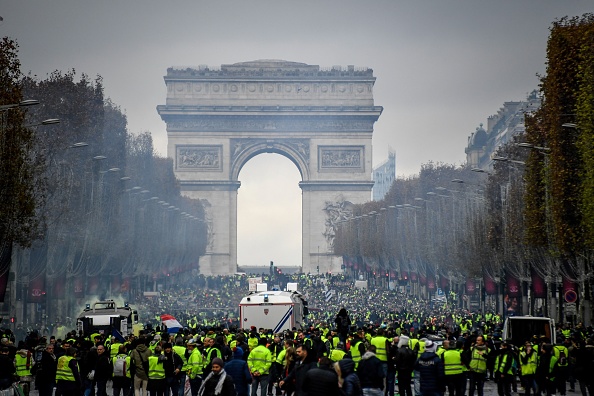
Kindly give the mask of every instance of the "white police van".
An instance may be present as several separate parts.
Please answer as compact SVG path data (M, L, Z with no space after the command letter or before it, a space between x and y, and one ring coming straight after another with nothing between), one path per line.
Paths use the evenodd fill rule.
M249 329L253 326L257 328L272 329L273 333L279 333L285 330L291 330L293 327L300 328L304 326L304 317L308 315L308 310L307 303L302 295L296 291L283 291L273 290L271 291L260 291L252 292L243 298L239 305L240 327L244 329Z

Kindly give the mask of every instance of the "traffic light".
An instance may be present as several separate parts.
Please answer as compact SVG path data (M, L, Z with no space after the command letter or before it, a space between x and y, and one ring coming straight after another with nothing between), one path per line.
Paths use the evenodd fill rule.
M16 318L15 317L11 317L10 320L11 323L15 323L16 322Z

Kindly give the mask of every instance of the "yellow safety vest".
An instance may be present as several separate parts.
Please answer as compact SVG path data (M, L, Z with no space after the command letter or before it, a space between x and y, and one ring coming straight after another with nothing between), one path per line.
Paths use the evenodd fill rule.
M182 346L175 345L172 349L175 350L173 351L179 355L183 362L182 371L186 371L190 369L189 368L188 360L185 356L186 348Z
M110 361L112 361L112 363L114 359L119 353L119 349L120 345L123 345L118 341L114 342L116 343L111 344L110 349Z
M194 379L197 375L201 375L203 372L203 360L202 355L199 350L195 348L190 355L188 359L189 370L188 373L190 379Z
M445 375L452 375L461 374L465 371L461 359L461 352L458 350L452 349L454 350L445 350L443 353L443 358L445 371Z
M529 357L528 355L528 360L525 364L522 361L527 355L525 351L521 351L520 354L520 360L521 372L522 376L534 374L536 373L538 362L538 357L536 351L533 351Z
M24 357L18 353L17 353L15 357L16 374L20 377L31 376L30 370L32 366L31 354L29 353Z
M355 366L355 371L358 367L358 365L361 359L361 355L359 349L359 345L362 341L358 340L353 347L351 347L350 351L353 362L354 360Z
M376 355L379 360L383 362L387 362L387 357L386 344L388 340L386 337L382 336L376 336L371 339L371 345L374 345L376 348Z
M339 362L337 361L342 360L346 353L346 352L343 351L339 349L333 349L331 353L329 358L334 362Z
M56 380L68 381L72 381L72 382L76 381L74 374L69 365L70 361L74 358L71 356L63 356L58 359L56 375Z
M258 371L262 375L268 374L271 366L272 360L272 354L264 345L260 345L253 349L248 356L247 361L251 373Z
M148 357L149 369L148 378L151 379L164 379L165 377L165 370L163 364L158 361L159 357L154 355Z
M478 350L474 346L471 350L471 355L470 370L474 372L481 373L485 373L487 369L487 360L485 356L488 354L489 350L488 348L485 349L483 354L481 355Z

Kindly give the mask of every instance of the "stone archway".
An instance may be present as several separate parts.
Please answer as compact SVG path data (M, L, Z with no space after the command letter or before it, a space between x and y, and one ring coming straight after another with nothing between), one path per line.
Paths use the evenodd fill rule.
M230 274L237 271L237 190L240 186L239 173L249 159L263 152L278 153L290 159L299 169L302 180L299 184L302 190L302 271L309 272L323 272L340 270L341 260L331 254L335 223L348 215L349 203L362 203L371 199L372 177L371 145L373 128L383 109L373 104L373 86L376 80L371 69L341 68L322 69L318 66L286 61L263 60L221 66L219 71L204 67L196 69L168 69L165 79L167 87L167 102L156 109L168 126L168 155L174 159L174 169L185 195L202 200L206 207L209 226L209 239L206 255L200 258L200 272L204 274Z

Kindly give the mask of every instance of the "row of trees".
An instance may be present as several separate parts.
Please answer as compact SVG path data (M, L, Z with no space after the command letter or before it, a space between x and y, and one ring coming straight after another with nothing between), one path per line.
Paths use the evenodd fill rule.
M39 301L55 286L54 297L72 296L82 281L98 276L110 281L100 281L99 294L107 288L114 277L134 279L145 276L174 273L192 268L206 248L207 228L201 203L181 196L171 160L155 156L150 132L134 135L128 131L126 115L105 96L101 77L92 80L85 74L78 76L74 70L65 72L56 71L44 79L21 75L16 42L4 38L0 50L0 106L5 105L1 113L2 123L0 130L0 164L2 184L0 188L0 233L2 265L0 275L7 277L12 255L18 283L23 287L16 297L25 301ZM40 104L33 106L17 106L25 99L36 99ZM59 119L59 124L41 125L40 120Z
M474 172L466 167L431 163L423 166L418 176L396 181L383 201L356 206L351 219L341 225L336 236L334 253L348 257L358 257L368 267L405 274L411 270L429 276L436 275L461 283L467 278L486 276L503 281L508 274L527 282L533 273L545 278L555 291L562 279L579 287L583 299L588 300L593 278L592 264L594 243L594 16L588 14L581 17L561 19L553 23L548 43L546 75L541 77L542 106L534 114L526 114L526 132L498 149L496 156L503 161L494 161L491 174Z

